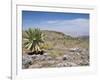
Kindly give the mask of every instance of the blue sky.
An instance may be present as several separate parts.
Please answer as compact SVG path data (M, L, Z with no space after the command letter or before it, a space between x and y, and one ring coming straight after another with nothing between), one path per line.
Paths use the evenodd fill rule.
M62 32L69 35L76 36L80 36L89 35L89 14L77 13L69 13L53 12L47 12L31 11L22 11L22 20L23 28L24 30L30 28L30 27L33 28L39 28L43 30L52 30Z

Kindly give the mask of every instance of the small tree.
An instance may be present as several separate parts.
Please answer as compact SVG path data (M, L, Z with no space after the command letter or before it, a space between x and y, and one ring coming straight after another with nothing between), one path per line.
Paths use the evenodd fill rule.
M44 43L44 34L39 30L41 29L36 28L34 29L30 28L23 33L24 47L32 51L40 51L40 44L43 43Z

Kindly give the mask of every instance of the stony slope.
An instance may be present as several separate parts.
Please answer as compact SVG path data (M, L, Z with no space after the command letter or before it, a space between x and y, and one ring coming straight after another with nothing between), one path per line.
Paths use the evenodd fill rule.
M39 47L41 47L41 49L45 49L46 53L45 51L44 55L30 55L32 56L25 54L23 54L23 68L37 68L52 67L63 67L78 66L84 66L89 65L89 37L87 36L81 37L83 36L77 37L72 37L68 35L66 35L63 33L55 31L42 30L43 34L45 34L45 43ZM27 51L24 51L24 48L23 51L25 53L27 53Z

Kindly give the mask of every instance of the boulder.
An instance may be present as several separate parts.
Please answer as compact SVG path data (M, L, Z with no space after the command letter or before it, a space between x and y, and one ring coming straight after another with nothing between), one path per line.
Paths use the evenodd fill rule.
M63 55L62 59L64 60L68 60L69 56L67 55Z
M66 63L59 63L55 66L58 67L65 67L69 65Z

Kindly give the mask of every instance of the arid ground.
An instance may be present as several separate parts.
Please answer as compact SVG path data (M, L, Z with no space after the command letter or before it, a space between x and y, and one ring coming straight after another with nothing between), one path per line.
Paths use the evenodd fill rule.
M40 49L43 50L43 53L37 54L33 53L35 54L28 54L32 52L31 51L23 47L22 52L23 50L22 57L22 67L23 69L38 68L49 68L54 67L52 68L59 67L76 67L85 66L89 66L89 36L83 36L73 37L69 35L67 35L61 32L46 30L41 30L44 35L45 35L44 39L44 43L40 45ZM22 42L24 43L24 39ZM24 31L23 32L24 34Z

